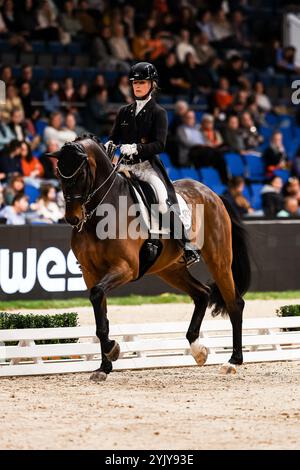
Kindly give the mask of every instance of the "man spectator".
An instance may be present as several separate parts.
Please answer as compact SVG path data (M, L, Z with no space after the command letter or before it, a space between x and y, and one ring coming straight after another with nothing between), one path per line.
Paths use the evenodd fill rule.
M78 136L79 136L85 132L86 132L84 128L80 126L77 125L76 117L75 116L73 113L70 112L66 115L65 120L65 126L68 130L73 132Z
M289 196L284 199L284 205L283 209L279 212L278 211L277 217L300 217L300 211L297 199L294 197Z
M223 130L223 134L224 142L227 147L229 151L240 153L244 150L244 144L243 139L239 125L239 118L235 115L228 115L227 122Z
M43 95L44 109L47 114L48 115L52 113L58 112L61 106L61 102L59 96L59 84L57 81L53 81L51 80L48 84L46 88L43 93Z
M7 181L10 175L22 174L21 161L20 157L21 155L21 142L15 139L10 142L7 147L3 149L0 155L0 181Z
M48 180L57 180L57 159L53 157L50 157L46 154L50 154L59 150L59 142L53 139L49 139L47 143L47 146L45 154L41 155L39 159L40 162L43 166L44 170L44 178Z
M11 206L5 206L0 212L0 217L6 219L6 225L22 225L26 224L26 215L25 215L29 208L28 197L24 195L16 195L14 198Z
M59 16L59 22L64 31L68 32L75 39L77 34L83 29L79 20L76 16L75 11L74 4L73 0L67 0L64 4L64 9L63 13Z
M28 133L27 131L23 113L20 109L14 109L12 112L11 116L11 120L9 124L9 126L15 139L16 139L22 142L23 141L27 139Z
M243 112L241 116L241 127L244 146L245 150L241 153L252 153L256 151L258 146L263 142L263 137L259 133L257 129L249 112Z
M268 184L264 185L261 192L262 198L262 205L265 216L273 218L277 216L277 215L283 208L284 204L284 200L282 194L282 189L283 183L281 178L277 176L273 176L270 180Z
M77 136L75 132L66 128L62 126L62 116L60 112L55 112L50 116L49 125L45 128L44 133L44 139L46 143L51 139L56 140L60 149L64 143L74 141Z
M200 65L205 65L212 59L216 57L216 52L214 48L209 44L209 38L206 32L203 31L195 36L193 41L198 60Z
M175 96L179 94L186 94L189 92L190 86L186 79L184 70L181 64L178 63L176 56L174 52L170 52L166 57L162 63L159 68L160 72L160 86L162 93L170 95Z
M108 26L104 26L101 30L99 34L94 38L92 45L92 55L98 67L104 70L119 70L126 73L130 70L130 65L126 61L117 59L117 58L112 56L110 44L110 40L112 36L111 32L111 28Z
M100 137L101 135L109 133L112 125L113 114L110 110L108 104L108 93L106 88L98 86L94 94L89 98L85 112L86 112L84 122L86 127L88 131Z
M207 140L203 133L199 129L196 125L195 111L189 110L184 116L183 121L183 125L179 126L177 130L177 136L179 147L178 161L180 166L186 166L191 163L197 168L204 167L214 167L219 173L222 181L225 185L228 180L227 170L223 155L221 151L211 145L207 145Z

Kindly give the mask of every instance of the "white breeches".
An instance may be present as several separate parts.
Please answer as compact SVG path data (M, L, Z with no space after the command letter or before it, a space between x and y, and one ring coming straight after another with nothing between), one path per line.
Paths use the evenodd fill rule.
M166 202L168 196L166 188L164 184L154 170L149 161L143 162L131 165L129 164L124 165L120 164L119 171L126 169L130 171L140 179L143 181L148 182L154 189L157 195L158 201L158 206L159 212L163 214L168 211L168 206Z

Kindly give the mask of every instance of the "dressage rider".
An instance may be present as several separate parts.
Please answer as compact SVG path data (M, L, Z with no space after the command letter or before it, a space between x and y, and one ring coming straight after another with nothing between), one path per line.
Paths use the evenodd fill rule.
M153 92L158 88L158 74L156 69L151 63L141 62L132 66L129 75L135 102L121 108L118 113L111 133L110 140L105 144L106 150L111 149L117 144L122 143L120 150L128 169L140 179L148 182L155 188L159 201L159 212L166 213L170 207L178 204L174 188L160 159L158 154L164 151L166 141L168 124L166 110L157 104L153 97ZM185 250L185 260L189 266L200 259L199 255L191 245L185 243L189 241L183 233L183 238L179 242Z

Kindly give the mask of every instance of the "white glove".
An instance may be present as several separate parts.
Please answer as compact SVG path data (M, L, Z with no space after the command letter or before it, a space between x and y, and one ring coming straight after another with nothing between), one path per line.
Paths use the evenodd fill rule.
M138 153L137 149L137 145L135 144L123 144L120 149L121 154L128 156L134 155Z
M114 141L110 140L104 144L106 150L107 152L109 148L112 144L115 148L116 147L113 142Z

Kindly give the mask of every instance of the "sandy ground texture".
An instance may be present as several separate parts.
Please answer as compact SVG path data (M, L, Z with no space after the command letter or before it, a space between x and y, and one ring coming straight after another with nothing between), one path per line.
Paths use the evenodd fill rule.
M205 449L298 449L300 444L300 362L280 362L260 364L247 364L239 368L235 376L220 376L217 366L211 366L152 370L115 372L109 376L106 382L96 383L89 381L89 374L8 378L0 379L0 449ZM120 307L109 306L109 316L112 323L190 320L193 306L188 304L168 304ZM276 308L282 305L300 302L296 299L284 301L247 301L245 317L274 316ZM93 324L93 315L91 309L81 308L79 312L80 324Z

